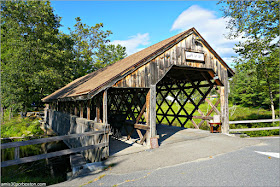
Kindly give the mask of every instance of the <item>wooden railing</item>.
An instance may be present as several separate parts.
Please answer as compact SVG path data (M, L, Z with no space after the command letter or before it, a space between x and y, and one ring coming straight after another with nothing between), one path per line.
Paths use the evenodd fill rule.
M229 121L229 124L241 124L258 123L263 123L276 122L280 122L280 119L261 119L259 120L251 120L235 121ZM279 126L274 126L276 127L269 127L253 128L236 129L229 129L229 132L236 132L253 131L268 130L272 130L279 129Z
M14 156L14 160L10 160L1 162L1 167L5 167L24 163L31 162L43 159L65 155L66 155L83 151L96 148L109 146L108 133L110 132L107 130L101 130L97 131L87 132L79 134L74 134L59 136L52 137L39 139L17 142L13 142L1 144L1 150L4 149L11 148L15 148ZM104 138L103 142L93 145L86 146L82 147L67 149L59 151L43 154L32 156L21 158L20 159L19 152L19 148L22 146L38 144L56 141L82 137L88 136L101 135L99 134L104 134Z

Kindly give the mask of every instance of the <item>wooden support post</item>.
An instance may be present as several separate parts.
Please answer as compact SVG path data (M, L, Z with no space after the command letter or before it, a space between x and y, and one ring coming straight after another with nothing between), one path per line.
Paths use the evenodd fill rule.
M87 119L90 120L90 100L88 100L87 103Z
M97 101L95 102L97 102L96 107L96 117L98 124L100 121L100 101L97 97Z
M150 129L151 137L155 137L156 135L156 85L151 85L150 92Z
M107 89L106 89L103 94L103 123L106 125L108 123L107 114Z
M146 97L146 113L145 117L147 126L149 126L151 129L150 124L150 99L151 89L150 89L147 94ZM150 147L150 139L151 137L150 130L147 130L146 133L146 142L148 147Z
M45 104L45 109L50 109L50 104L46 103L48 104Z
M83 118L83 101L81 101L80 106L80 117Z
M222 129L222 133L229 133L229 119L228 102L228 80L227 73L224 80L224 85L225 86L221 87L220 95L221 111L221 115Z
M78 111L77 104L78 103L74 102L75 107L74 110L74 115L77 116L78 115Z
M20 158L19 151L20 150L19 147L15 147L14 154L14 159L19 159Z

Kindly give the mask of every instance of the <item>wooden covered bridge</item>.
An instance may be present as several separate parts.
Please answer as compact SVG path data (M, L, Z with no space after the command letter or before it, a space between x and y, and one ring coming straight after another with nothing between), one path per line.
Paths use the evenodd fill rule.
M184 127L189 120L195 128L199 128L205 121L212 119L211 113L214 112L220 115L222 124L222 133L228 133L229 129L228 102L228 77L233 76L234 72L211 47L196 30L194 27L190 29L158 43L125 58L109 66L89 74L77 79L43 99L47 107L47 112L56 111L65 115L78 116L102 125L110 124L110 126L115 135L123 131L129 138L135 129L140 139L139 143L143 144L145 142L150 146L150 138L157 136L156 124L165 123L171 125L176 121L177 125ZM206 97L214 88L219 95L219 99L214 104ZM203 113L198 107L204 102L207 102L211 108L207 113ZM178 106L178 110L172 109L174 104ZM194 115L197 110L200 115ZM173 99L168 101L168 96ZM192 97L196 93L197 98ZM187 105L193 105L189 109ZM71 125L64 122L64 125Z

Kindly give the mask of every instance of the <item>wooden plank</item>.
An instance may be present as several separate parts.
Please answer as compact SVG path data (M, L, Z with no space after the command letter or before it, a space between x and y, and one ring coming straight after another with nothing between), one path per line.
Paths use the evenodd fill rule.
M53 152L45 154L38 155L21 158L17 159L18 160L13 160L5 161L1 162L1 167L5 167L19 164L31 162L43 159L45 159L59 156L66 155L83 151L90 149L94 149L95 148L108 146L108 143L99 143L101 144L93 145L92 145L81 147L69 149Z
M261 123L276 122L280 122L280 119L260 119L258 120L249 120L235 121L229 121L229 124L242 124L257 123Z
M108 122L107 113L107 90L108 89L104 90L103 95L103 122L106 126Z
M197 119L210 120L214 119L212 118L214 117L204 116L192 116L192 118Z
M1 144L1 149L11 148L14 147L18 147L22 146L38 144L50 142L62 140L66 140L71 138L75 138L87 136L90 136L98 134L104 134L104 130L99 130L101 131L83 132L85 133L74 134L59 136L51 137L47 138L37 139L25 141L16 142L12 142ZM107 131L106 133L108 133Z
M250 131L254 131L269 130L277 130L278 129L279 130L280 129L279 126L277 127L270 127L256 128L251 128L237 129L229 129L229 132L239 132Z

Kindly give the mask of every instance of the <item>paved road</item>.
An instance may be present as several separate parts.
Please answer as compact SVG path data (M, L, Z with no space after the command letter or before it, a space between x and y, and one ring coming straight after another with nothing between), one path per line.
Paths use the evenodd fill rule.
M217 156L204 160L185 163L174 166L156 169L157 170L149 170L121 175L107 175L95 182L95 185L108 186L118 185L119 186L280 186L279 179L280 181L279 166L280 168L279 158L266 156L266 155L257 153L255 151L279 153L279 138L277 139L269 139L263 140L264 145L258 146L252 146L236 151Z
M166 166L143 170L132 170L121 168L122 172L118 172L117 167L102 172L79 177L79 178L63 183L57 184L57 186L139 186L280 186L280 176L279 171L280 167L279 150L280 140L278 136L277 138L245 139L241 140L247 142L254 141L256 145L250 145L234 151L207 157L208 158L197 159L193 161L189 161L178 164ZM136 168L132 165L126 165L127 168ZM176 159L176 154L174 157L169 159ZM133 162L137 163L137 159Z

